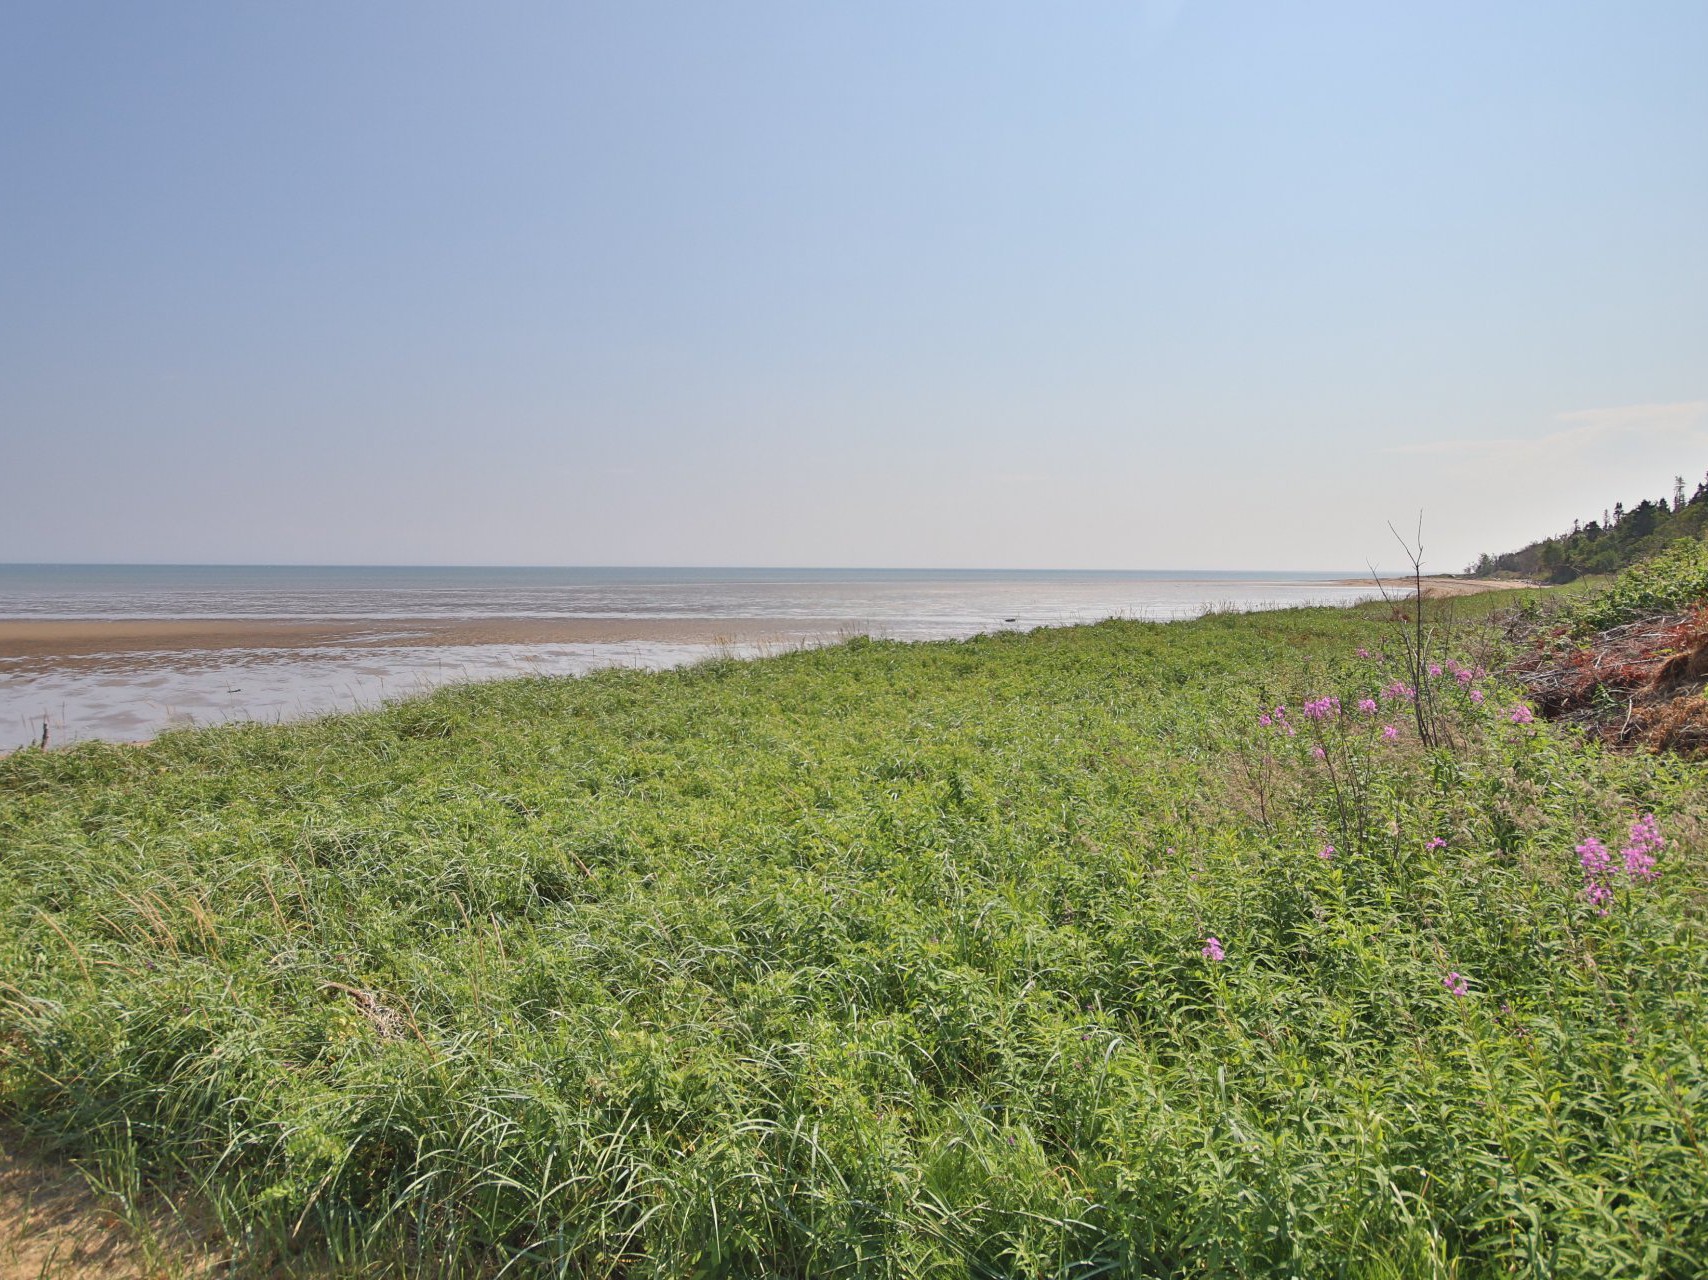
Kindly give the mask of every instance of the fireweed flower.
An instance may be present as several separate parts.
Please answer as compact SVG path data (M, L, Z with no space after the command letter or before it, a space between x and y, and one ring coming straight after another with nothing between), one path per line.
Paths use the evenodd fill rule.
M1475 705L1481 705L1484 700L1484 695L1481 690L1471 689L1469 693L1470 701Z
M1655 870L1655 854L1665 846L1666 840L1660 833L1657 822L1652 814L1645 814L1631 824L1629 835L1630 843L1621 853L1624 869L1627 875L1634 879L1653 880L1659 873Z
M1469 668L1457 667L1453 672L1455 680L1463 687L1470 685L1474 678L1473 672Z
M1426 849L1435 849L1444 848L1448 842L1444 838L1438 837L1432 837L1425 845Z
M1201 951L1202 956L1214 962L1224 961L1225 953L1222 945L1216 936L1212 935L1206 938L1205 943Z
M1307 718L1315 720L1330 718L1339 714L1340 708L1340 702L1338 698L1333 696L1325 696L1320 698L1306 701L1304 705L1304 713Z
M1443 669L1441 665L1437 663L1431 663L1428 667L1428 674L1433 677L1440 677L1443 673Z
M1416 691L1411 685L1399 680L1395 680L1382 690L1382 696L1388 700L1414 700L1416 696Z
M1312 754L1315 758L1320 759L1326 758L1326 750L1320 745L1314 745L1312 748Z
M1469 993L1468 981L1457 971L1451 971L1442 977L1442 984L1450 994L1457 998L1465 998Z
M1356 651L1358 657L1362 659L1369 659L1371 656L1370 652L1367 648L1359 647Z
M1586 874L1599 876L1607 872L1611 864L1611 856L1605 846L1594 836L1587 838L1575 847L1581 864Z
M1319 858L1326 861L1334 858L1336 851L1334 846L1331 844L1325 846L1318 854Z
M1532 723L1534 717L1529 707L1521 704L1510 709L1509 717L1512 723L1522 725Z
M1375 715L1378 709L1378 705L1375 699L1366 697L1360 700L1357 705L1360 712L1369 715Z
M1270 727L1273 723L1271 715L1263 713L1258 716L1258 723L1263 727Z
M1606 880L1611 866L1611 854L1599 840L1592 836L1575 846L1583 873L1584 897L1602 916L1608 914L1608 904L1612 898L1612 889Z
M1391 742L1397 740L1399 733L1397 727L1391 723L1383 726L1381 735L1384 741Z

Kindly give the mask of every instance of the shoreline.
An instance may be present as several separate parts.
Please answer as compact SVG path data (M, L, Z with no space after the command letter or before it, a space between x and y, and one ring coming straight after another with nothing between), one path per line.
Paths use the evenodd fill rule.
M1444 599L1505 590L1529 590L1540 589L1545 585L1527 580L1507 580L1464 578L1442 575L1423 575L1421 579L1422 594L1425 599ZM1337 579L1335 585L1354 587L1367 587L1392 593L1403 592L1409 597L1417 580L1410 576L1370 577Z
M410 618L349 620L268 618L142 619L0 619L0 659L105 657L228 650L427 648L500 645L622 643L736 645L791 642L862 629L845 619L685 618Z

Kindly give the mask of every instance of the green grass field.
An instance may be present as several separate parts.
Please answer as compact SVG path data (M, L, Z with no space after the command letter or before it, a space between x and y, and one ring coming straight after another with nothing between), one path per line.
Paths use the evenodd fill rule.
M1219 615L1180 625L1119 623L923 646L864 641L750 662L450 689L370 715L176 734L148 746L22 752L0 762L0 1121L14 1138L86 1163L112 1186L157 1185L201 1203L231 1238L241 1269L365 1275L778 1276L1700 1276L1708 1272L1707 771L1669 758L1610 756L1515 714L1516 695L1478 673L1429 680L1422 742L1382 609ZM1438 638L1438 659L1492 666L1489 636L1469 606ZM1633 822L1652 812L1665 838L1652 879L1621 869ZM1598 911L1577 848L1593 836L1611 852Z

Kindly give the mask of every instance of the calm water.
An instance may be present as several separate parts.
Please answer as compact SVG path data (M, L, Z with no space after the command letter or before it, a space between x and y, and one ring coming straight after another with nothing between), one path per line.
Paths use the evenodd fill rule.
M1370 592L1335 584L1354 573L1329 574L1048 571L132 566L0 566L0 619L482 619L486 618L769 619L802 644L857 631L904 640L958 638L996 629L1072 624L1119 616L1161 621L1192 616L1212 607L1254 608L1347 602ZM0 659L0 750L36 739L45 718L54 742L86 737L141 739L171 725L239 719L276 720L364 706L450 682L528 673L574 674L609 665L664 666L709 657L714 646L627 641L618 643L248 650L105 656L78 660Z

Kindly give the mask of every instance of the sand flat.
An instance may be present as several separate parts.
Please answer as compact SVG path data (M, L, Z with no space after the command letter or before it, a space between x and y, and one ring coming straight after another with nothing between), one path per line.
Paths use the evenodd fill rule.
M0 619L0 658L44 658L248 649L332 648L428 648L449 646L645 642L668 644L748 644L783 643L835 633L847 623L837 619L687 618L540 618L299 620L291 619Z

